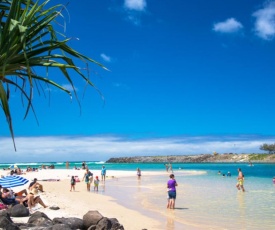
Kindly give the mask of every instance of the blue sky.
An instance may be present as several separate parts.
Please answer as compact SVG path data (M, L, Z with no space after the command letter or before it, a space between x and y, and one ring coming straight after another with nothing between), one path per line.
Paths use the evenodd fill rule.
M92 88L84 90L84 83L72 72L81 105L80 109L75 97L71 100L67 95L53 88L41 87L45 94L35 92L33 101L39 125L31 112L25 121L21 98L18 92L12 92L11 105L17 150L15 154L5 119L1 120L1 154L7 154L3 161L13 162L14 156L22 161L102 160L119 156L189 154L220 152L260 152L259 147L263 142L274 143L274 104L275 92L273 88L275 81L275 1L252 1L234 0L215 1L195 0L191 1L173 0L113 0L107 1L83 0L79 1L71 0L63 14L66 25L65 36L73 38L70 44L75 49L105 65L111 71L106 71L94 65L89 65L90 77L105 98ZM64 86L67 84L59 72L52 72L50 76ZM52 2L66 4L68 0L59 0ZM78 63L80 67L85 68L84 63Z

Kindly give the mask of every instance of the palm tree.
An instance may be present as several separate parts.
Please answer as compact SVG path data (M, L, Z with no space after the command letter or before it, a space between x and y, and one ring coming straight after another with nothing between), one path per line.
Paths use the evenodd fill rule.
M58 84L46 74L46 76L40 76L35 72L35 68L44 67L48 74L49 68L59 69L65 79L72 87L74 95L77 99L76 91L68 70L71 69L90 86L94 87L88 76L84 75L81 69L74 64L74 59L83 61L86 65L93 63L106 69L103 65L71 48L68 44L71 38L64 38L65 36L58 32L54 27L58 25L58 19L62 17L63 5L56 5L46 8L48 0L41 3L30 0L2 0L0 3L0 94L0 104L6 118L14 145L16 151L12 122L12 118L9 105L10 90L13 88L19 91L27 105L25 108L25 114L24 118L26 118L30 110L34 112L32 101L34 89L38 90L42 83L53 86L65 92L70 96L72 96L70 91Z

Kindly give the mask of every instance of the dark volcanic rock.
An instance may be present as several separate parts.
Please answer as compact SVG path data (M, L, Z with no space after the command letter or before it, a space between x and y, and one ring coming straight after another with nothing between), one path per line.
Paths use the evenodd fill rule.
M78 218L73 218L73 217L71 218L55 218L53 219L53 223L54 225L59 224L65 224L69 226L70 228L75 229L84 229L84 224L82 219Z
M21 204L18 204L14 206L9 209L10 216L13 217L26 217L30 215L29 211L25 206Z
M110 230L112 226L112 224L110 220L108 218L104 217L98 222L98 223L96 227L96 230Z
M87 229L91 226L93 225L97 225L97 223L104 217L97 211L91 211L87 212L83 217L83 220L84 228Z
M10 222L9 218L3 215L4 216L0 216L0 229L11 230L19 230L20 228L11 221Z
M31 216L28 221L28 223L33 224L37 226L43 226L48 227L53 225L52 220L45 214L41 212L38 211L31 215Z

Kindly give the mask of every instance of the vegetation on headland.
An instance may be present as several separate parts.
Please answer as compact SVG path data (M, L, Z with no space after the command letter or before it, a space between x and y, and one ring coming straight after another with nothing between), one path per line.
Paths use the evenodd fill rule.
M188 155L180 155L158 156L142 156L128 157L110 158L106 163L164 163L168 162L175 163L241 163L248 162L246 163L254 162L271 163L275 163L275 155L271 154L255 154L257 153L249 154L241 154L227 153L222 154L210 154Z
M269 154L274 154L275 152L275 142L274 144L270 144L264 143L264 144L260 146L260 150L267 151L268 151Z

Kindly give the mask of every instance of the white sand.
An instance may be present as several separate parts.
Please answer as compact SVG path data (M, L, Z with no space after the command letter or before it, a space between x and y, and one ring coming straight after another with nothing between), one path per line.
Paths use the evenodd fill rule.
M97 210L104 216L111 218L117 218L120 223L128 230L147 229L160 229L161 223L142 214L134 210L128 209L121 205L117 204L115 200L111 197L97 193L91 192L87 192L85 182L82 181L76 184L76 192L70 192L70 179L72 175L77 176L82 180L84 174L84 170L49 169L45 170L40 170L37 172L28 172L22 176L27 178L31 182L34 178L38 179L39 183L43 184L45 192L40 194L40 196L47 206L56 206L60 207L60 210L52 210L48 208L45 209L39 205L37 205L39 211L42 211L52 219L55 217L77 217L81 218L90 210ZM136 173L132 171L116 171L108 170L105 186L108 186L108 180L129 176L136 176ZM143 172L143 175L158 175L163 174L163 172ZM24 186L12 188L16 192L22 190L20 189L28 188L29 183ZM12 218L16 222L26 222L29 218ZM100 176L100 170L93 170L94 176ZM46 179L60 179L60 181L39 181ZM7 171L0 170L1 175L6 175Z

